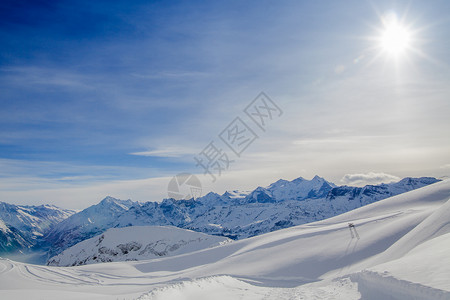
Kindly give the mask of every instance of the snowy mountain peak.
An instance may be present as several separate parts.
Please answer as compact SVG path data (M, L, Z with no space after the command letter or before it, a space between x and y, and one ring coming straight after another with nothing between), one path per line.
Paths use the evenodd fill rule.
M270 185L269 186L268 188L275 187L283 187L290 182L288 180L280 179Z
M120 199L113 198L115 197L107 196L102 200L101 199L100 203L111 203L116 201Z
M325 182L329 183L329 184L334 186L335 185L327 181L323 178L317 175L315 175L311 181L316 182Z
M122 200L114 198L110 196L108 196L104 198L98 205L104 207L112 207L116 206L121 208L122 209L128 209L136 203L130 200L131 199L126 200Z
M232 192L226 191L225 192L222 196L223 197L228 198L232 198L234 195Z
M200 203L208 206L225 205L230 199L230 197L225 192L222 196L218 194L213 192L209 192L209 193L202 197L195 199Z
M316 175L313 179L307 180L301 177L295 179L291 181L283 180L279 180L271 185L267 188L268 192L276 201L287 200L301 200L313 198L321 198L326 197L328 193L335 185Z
M306 180L306 179L302 177L299 177L291 181L291 183L297 183L295 184L300 183L301 183L308 180Z
M247 196L245 198L243 202L244 203L268 203L275 202L275 200L272 196L270 191L262 187L258 187L252 192Z
M139 206L139 202L134 202L130 200L121 200L108 196L96 205L93 205L69 217L61 222L43 237L45 241L53 246L51 254L61 251L85 239L102 232L106 229L111 227L112 223L124 212L129 210L132 206Z
M236 199L243 198L249 194L250 192L235 190L231 191L227 191L221 196L232 199Z
M216 193L212 192L210 192L203 197L220 197L220 195Z
M198 200L201 202L208 202L212 200L216 200L220 198L221 196L219 194L212 192L210 192L204 196L197 199Z

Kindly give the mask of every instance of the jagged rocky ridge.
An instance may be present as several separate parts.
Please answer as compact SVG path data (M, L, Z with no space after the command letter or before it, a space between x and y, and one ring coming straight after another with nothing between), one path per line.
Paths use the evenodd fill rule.
M52 247L49 253L50 257L57 254L79 242L100 234L110 228L119 227L161 225L169 225L215 235L219 235L235 239L245 238L280 229L328 218L359 207L396 195L434 183L440 180L428 177L418 178L406 178L396 183L355 187L342 186L338 187L322 178L317 176L310 180L299 178L292 181L280 180L272 184L268 188L259 187L250 193L227 192L222 195L211 193L197 199L183 200L165 199L161 203L155 202L138 203L129 200L125 201L107 197L98 204L90 207L66 219L52 229L44 238Z

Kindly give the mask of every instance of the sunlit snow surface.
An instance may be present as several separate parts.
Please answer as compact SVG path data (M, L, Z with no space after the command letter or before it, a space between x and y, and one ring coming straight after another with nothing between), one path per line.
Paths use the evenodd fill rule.
M448 252L450 244L450 181L447 180L372 204L333 218L278 231L216 247L171 257L135 262L117 262L74 267L45 267L0 260L0 294L2 299L115 299L214 299L352 299L412 299L450 299L450 264ZM348 226L349 221L354 223L361 239L352 238Z

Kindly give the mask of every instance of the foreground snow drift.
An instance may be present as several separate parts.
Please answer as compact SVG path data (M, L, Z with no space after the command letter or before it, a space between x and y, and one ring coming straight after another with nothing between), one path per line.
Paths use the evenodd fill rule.
M343 300L360 299L360 294L357 289L357 284L352 282L347 278L334 281L329 281L304 285L293 288L271 288L252 285L228 276L219 276L217 277L209 277L176 284L161 288L154 289L153 291L138 298L140 300L164 300L173 299L182 300L186 299L207 300L252 299L324 299Z
M384 299L448 299L450 274L448 252L450 241L450 181L444 181L372 204L330 219L278 231L212 248L170 257L166 257L137 262L123 262L91 265L67 268L36 266L4 260L0 260L0 287L2 297L18 299L36 298L49 299L135 299L139 297L146 299L259 299ZM349 221L354 224L360 238L352 237L348 225Z
M208 235L192 231L174 227L162 226L133 226L129 227L108 229L105 233L81 242L67 249L60 254L52 258L48 261L48 265L57 266L69 266L82 265L103 262L130 261L131 260L142 260L166 256L170 256L182 254L208 248L230 242L229 238Z

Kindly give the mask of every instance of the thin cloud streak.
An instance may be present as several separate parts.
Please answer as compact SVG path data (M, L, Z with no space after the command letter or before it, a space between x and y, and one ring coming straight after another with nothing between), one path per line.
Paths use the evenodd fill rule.
M192 149L183 148L167 147L169 148L165 148L147 151L137 152L130 153L130 155L140 156L155 157L164 157L171 158L180 157L184 156L189 155L193 156L195 154L196 150Z
M16 67L6 67L0 68L0 72L2 73L2 79L11 85L26 86L30 89L30 85L49 85L58 86L71 89L83 89L90 90L94 88L91 83L92 79L88 75L70 71L66 69L59 69L46 67L26 66Z

